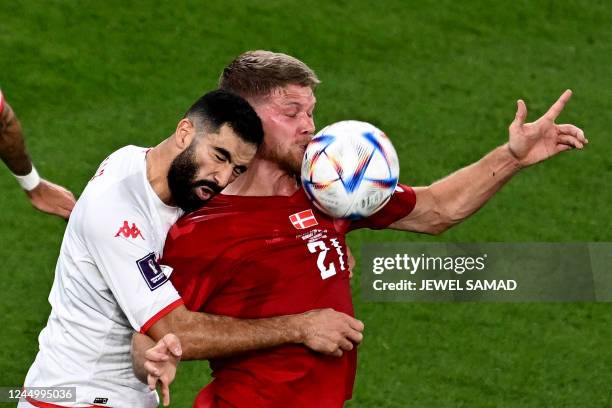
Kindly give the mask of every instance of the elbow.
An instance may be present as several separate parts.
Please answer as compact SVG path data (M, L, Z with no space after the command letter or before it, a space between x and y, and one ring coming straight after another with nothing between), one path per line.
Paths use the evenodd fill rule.
M430 235L437 236L441 234L452 227L456 223L451 211L447 208L443 208L439 206L432 209L432 214L431 221L423 232Z
M429 235L436 236L440 235L444 232L451 227L447 227L442 225L435 225L437 226L433 226L428 230L424 232Z
M431 225L424 231L423 232L429 235L436 236L440 235L447 230L452 227L453 224L452 224L448 222L443 222L441 221Z

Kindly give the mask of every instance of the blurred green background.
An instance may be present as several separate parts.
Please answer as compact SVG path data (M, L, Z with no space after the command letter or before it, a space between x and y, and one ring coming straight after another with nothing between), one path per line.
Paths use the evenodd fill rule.
M362 119L378 124L393 140L401 159L403 183L426 185L475 160L507 139L507 127L514 116L516 99L523 97L534 120L568 87L575 94L558 121L582 126L591 143L584 152L571 151L517 175L489 204L467 222L438 237L392 232L358 231L348 240L357 256L362 243L402 241L471 242L577 242L612 241L611 218L612 141L608 131L611 114L612 4L605 1L294 1L125 2L111 1L0 1L0 85L23 123L29 149L41 174L79 194L99 164L111 151L128 144L153 146L172 133L182 113L203 92L214 88L220 71L233 57L248 49L267 49L289 53L308 63L321 77L316 115L318 127L342 119ZM363 303L358 296L358 276L353 280L357 315L366 322L366 338L360 349L358 376L351 407L611 407L612 321L609 304L578 303L554 304L401 304ZM20 386L37 350L37 337L50 311L47 300L65 222L33 211L8 170L0 170L0 251L2 278L0 304L0 385ZM173 388L173 406L187 407L210 376L206 362L183 363Z

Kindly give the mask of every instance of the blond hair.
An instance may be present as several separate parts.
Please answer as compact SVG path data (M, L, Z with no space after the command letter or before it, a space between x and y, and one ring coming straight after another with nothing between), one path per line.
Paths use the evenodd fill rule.
M245 97L261 97L269 95L273 89L291 84L310 87L313 91L320 82L313 70L300 60L286 54L260 50L248 51L235 58L223 71L219 79L219 88L231 91Z

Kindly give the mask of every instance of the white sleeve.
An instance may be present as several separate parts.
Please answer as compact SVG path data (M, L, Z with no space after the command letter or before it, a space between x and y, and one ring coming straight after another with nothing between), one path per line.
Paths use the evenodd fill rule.
M159 319L184 302L158 263L155 251L155 240L150 222L147 218L137 212L105 207L96 212L94 208L89 209L86 223L82 224L82 233L85 244L94 262L134 330L144 333Z

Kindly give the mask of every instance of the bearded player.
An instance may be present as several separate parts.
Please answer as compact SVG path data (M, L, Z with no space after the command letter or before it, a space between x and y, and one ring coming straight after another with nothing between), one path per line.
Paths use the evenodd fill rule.
M102 164L83 192L70 218L62 244L49 299L52 309L48 322L39 337L40 350L25 379L24 390L27 401L20 401L19 407L54 407L65 406L36 399L39 393L27 391L33 387L76 387L76 396L67 406L158 407L158 396L138 380L132 369L130 345L134 329L157 339L170 331L179 335L184 355L189 358L206 358L290 342L302 343L324 353L335 340L326 338L346 332L355 319L341 313L327 310L292 316L246 321L188 311L167 276L171 270L158 262L168 229L183 212L198 208L246 169L263 137L261 122L252 108L243 98L220 89L198 99L179 122L175 132L154 148L127 146L111 154Z
M554 121L572 94L568 91L536 122L526 124L526 105L519 100L516 116L509 129L509 142L497 148L475 163L427 187L413 188L401 184L387 206L371 217L357 221L333 219L320 212L309 202L298 181L304 151L314 132L313 113L316 101L313 91L319 82L313 71L300 61L284 54L256 51L240 55L222 73L219 87L235 91L250 102L262 120L265 135L263 144L247 171L204 207L183 218L170 230L164 251L163 261L176 269L171 279L189 309L244 318L257 318L294 313L315 308L329 307L353 315L347 263L346 233L359 228L388 228L432 234L439 234L477 211L518 171L573 147L581 149L587 142L581 130L573 125L556 125ZM338 359L314 354L302 346L286 345L229 358L210 359L213 381L200 392L195 407L339 407L351 398L356 366L356 353L353 348ZM149 373L155 376L173 370L172 365L161 361L158 355L169 352L162 343L149 354Z

